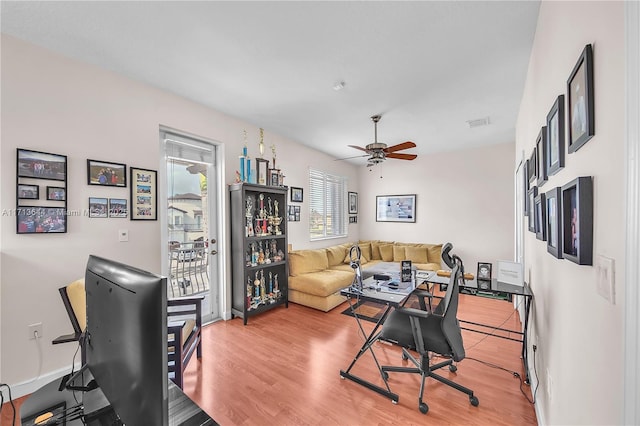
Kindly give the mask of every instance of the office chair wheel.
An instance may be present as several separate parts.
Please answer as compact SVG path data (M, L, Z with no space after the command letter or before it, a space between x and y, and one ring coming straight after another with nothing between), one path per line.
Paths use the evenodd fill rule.
M426 414L428 412L429 408L427 404L423 402L420 402L419 407L419 409L422 414Z
M452 364L449 366L449 370L452 372L456 372L457 370L457 366Z
M472 406L477 407L479 405L479 401L477 397L473 396L470 396L469 399Z

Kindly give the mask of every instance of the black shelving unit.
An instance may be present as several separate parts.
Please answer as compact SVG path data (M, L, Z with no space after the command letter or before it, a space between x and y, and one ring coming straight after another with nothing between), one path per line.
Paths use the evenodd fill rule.
M229 185L231 208L232 285L232 315L243 318L245 326L250 317L282 305L288 307L288 271L287 250L288 245L287 230L287 187L269 186L243 183Z

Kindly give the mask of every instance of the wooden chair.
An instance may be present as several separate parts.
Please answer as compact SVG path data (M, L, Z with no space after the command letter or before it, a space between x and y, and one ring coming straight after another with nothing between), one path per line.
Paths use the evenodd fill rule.
M181 389L183 385L183 372L195 351L199 360L202 356L201 339L202 322L201 318L202 310L201 306L204 296L191 296L182 298L168 300L168 368L169 376ZM86 354L82 340L83 332L86 327L86 302L85 283L83 278L75 281L64 287L60 288L59 292L73 328L74 333L61 336L52 341L52 344L56 344L72 342L79 342L81 350L81 357L82 365L86 364Z
M169 376L179 388L183 389L183 374L186 367L194 352L199 360L202 355L202 343L201 336L202 322L201 318L202 312L202 301L205 297L198 295L173 299L168 300L168 366Z

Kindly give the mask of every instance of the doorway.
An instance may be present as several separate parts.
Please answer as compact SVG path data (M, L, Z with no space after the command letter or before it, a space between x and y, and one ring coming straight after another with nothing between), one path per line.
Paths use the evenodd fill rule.
M160 136L164 158L161 178L166 189L162 195L166 211L162 212L163 273L168 279L167 295L169 299L195 295L204 295L202 310L203 322L209 322L220 318L220 287L218 245L218 219L222 213L218 201L219 175L217 169L217 153L218 147L216 143L176 132L161 129Z

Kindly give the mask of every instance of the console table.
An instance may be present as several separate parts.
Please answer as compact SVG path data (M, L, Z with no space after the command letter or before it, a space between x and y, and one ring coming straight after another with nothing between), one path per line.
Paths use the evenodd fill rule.
M44 412L49 411L54 412L52 408L59 407L69 413L69 419L62 420L56 423L44 423L48 424L64 424L68 426L85 426L122 425L104 397L99 388L85 393L80 391L59 390L61 381L65 378L60 377L43 386L28 397L20 407L21 425L33 425L34 418ZM210 426L219 425L169 379L168 398L169 426ZM94 405L103 403L101 407L91 409L96 412L88 421L84 422L77 416L83 413L83 407L90 404Z

